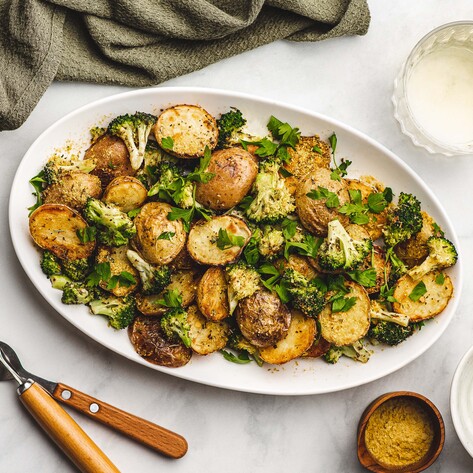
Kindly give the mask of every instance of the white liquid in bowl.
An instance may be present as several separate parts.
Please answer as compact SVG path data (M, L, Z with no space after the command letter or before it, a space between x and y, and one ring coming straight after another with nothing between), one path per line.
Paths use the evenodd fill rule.
M473 51L453 46L431 52L423 58L414 66L408 79L406 87L409 106L416 121L426 132L438 141L451 145L466 144L473 141Z

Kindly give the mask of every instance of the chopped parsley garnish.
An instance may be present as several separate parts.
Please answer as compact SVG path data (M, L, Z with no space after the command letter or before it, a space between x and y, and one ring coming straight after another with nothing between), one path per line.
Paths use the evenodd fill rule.
M169 232L163 232L158 236L157 240L168 240L170 241L175 236L175 232L167 231Z
M218 236L215 243L219 249L224 250L237 246L238 247L243 247L245 244L245 238L242 236L238 236L234 234L230 233L225 229L219 228Z
M163 137L161 143L161 147L166 150L172 150L174 145L174 142L172 137Z
M96 235L97 231L96 227L92 226L87 226L86 228L82 229L77 229L76 234L79 239L81 243L85 244L96 240Z
M376 282L377 276L375 268L370 268L366 270L358 270L348 271L347 273L352 280L356 282L365 287L376 287Z
M42 205L42 192L44 188L44 185L46 182L43 169L38 174L29 180L29 183L33 186L34 190L33 194L36 198L36 203L32 206L28 208L30 216L38 207Z
M409 293L409 297L412 301L417 302L427 291L426 284L422 281L420 281L414 288L410 294Z
M156 304L169 308L178 308L182 307L182 294L176 289L168 290L163 293L163 299L156 301Z
M337 208L340 204L338 197L336 193L330 191L326 188L319 186L318 189L313 190L305 194L310 198L314 200L319 200L326 199L325 205L329 208Z
M445 275L442 273L440 273L436 276L435 280L436 284L441 285L443 285L445 281Z
M92 287L98 286L102 282L107 283L107 289L110 290L118 286L128 287L136 283L135 277L130 273L126 271L122 271L120 274L112 276L110 264L109 262L105 262L101 263L97 263L94 267L92 272L87 276L86 281L87 286Z
M252 361L248 354L249 353L243 352L238 355L238 356L228 351L222 349L220 352L226 360L237 364L246 364L251 362Z

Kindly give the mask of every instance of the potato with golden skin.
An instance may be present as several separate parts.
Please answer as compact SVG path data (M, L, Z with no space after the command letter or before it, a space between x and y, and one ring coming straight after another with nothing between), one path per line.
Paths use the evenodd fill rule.
M133 244L142 255L144 259L150 263L155 264L162 265L170 263L184 248L187 236L183 224L181 220L169 220L168 215L172 209L169 204L160 202L149 202L142 207L140 213L135 217L134 221L137 233L133 240ZM159 238L163 234L169 232L172 234L170 239Z
M225 275L225 270L220 267L211 267L206 271L201 279L197 288L197 304L201 312L208 320L219 321L229 317L229 306L227 294L227 283Z
M206 146L211 150L215 149L218 139L218 127L215 118L200 106L182 104L173 106L163 111L159 117L154 128L154 134L159 145L163 148L163 139L167 138L171 138L173 144L171 149L165 145L164 148L167 152L179 158L186 159L191 159L203 157Z
M209 182L196 184L196 200L203 205L214 210L226 210L231 208L238 204L249 192L256 178L258 171L258 167L250 153L241 148L235 147L217 151L213 153L208 167L206 171L215 175Z
M111 203L121 210L121 211L126 213L142 206L148 198L148 191L139 180L131 176L119 176L112 180L105 189L102 200L107 203Z
M105 134L94 142L85 153L84 159L93 159L96 165L91 174L98 176L102 182L102 186L106 187L115 177L128 175L132 176L136 173L131 166L128 149L122 139L108 134Z
M258 347L267 347L272 345L283 339L289 328L291 320L291 313L276 294L265 290L259 290L251 296L241 300L238 304L236 311L236 320L243 335L249 342Z
M328 223L335 219L339 219L343 226L348 225L348 218L338 212L337 208L345 204L349 202L349 196L346 184L343 180L339 181L330 179L330 170L323 168L317 168L314 172L308 175L300 183L297 189L295 197L296 205L296 211L302 223L307 230L317 236L327 236L327 231ZM318 188L323 188L337 195L340 205L329 209L326 204L327 198L313 199L306 195L312 191L320 189Z
M139 315L134 320L128 329L129 338L136 352L143 358L149 362L157 365L175 368L186 365L190 360L192 356L192 350L184 346L183 342L170 341L166 339L161 328L160 319Z
M44 204L39 207L30 215L29 222L29 227L30 233L35 243L41 248L50 251L60 259L68 260L72 260L90 257L95 249L95 242L82 243L77 234L78 230L84 230L88 227L87 223L77 211L63 204Z
M102 194L102 187L100 179L94 175L80 171L72 171L72 172L61 174L57 182L53 183L46 187L42 194L43 204L63 204L76 210L81 210L85 205L88 198L90 197L99 199Z

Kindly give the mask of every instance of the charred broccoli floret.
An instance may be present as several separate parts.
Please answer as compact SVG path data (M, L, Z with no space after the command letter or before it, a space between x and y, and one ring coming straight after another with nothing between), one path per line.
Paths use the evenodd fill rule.
M249 205L246 211L246 216L251 220L258 223L266 223L271 224L279 222L285 217L295 211L295 201L293 197L286 186L284 179L280 176L279 171L280 166L273 161L268 161L262 163L260 171L257 175L254 185L255 196L253 200Z
M387 223L383 230L385 243L388 247L393 247L397 244L406 240L421 230L423 222L421 211L421 205L419 200L411 194L400 193L397 206L389 211L387 217Z
M89 304L91 312L96 315L103 315L108 317L109 321L109 325L116 329L124 329L132 322L135 314L135 300L133 296L129 295L122 297L117 297L111 295L104 297L99 298L101 299L92 300Z
M458 254L455 247L452 242L443 237L430 237L427 241L427 245L429 252L429 254L425 260L419 265L408 271L408 274L415 280L421 279L426 274L430 272L447 268L456 264Z
M157 170L160 163L162 159L164 152L161 148L159 148L155 142L149 141L146 146L145 151L144 157L143 166L134 176L148 189L155 184L156 180Z
M45 250L42 255L42 257L40 265L42 270L44 274L48 276L57 275L61 274L62 271L59 258L56 257L51 251Z
M378 302L372 300L370 310L370 315L371 319L375 319L384 321L396 324L406 328L409 324L410 320L409 316L393 312L387 310L385 306Z
M186 347L191 347L191 341L189 332L190 330L190 326L187 317L187 312L181 307L173 307L160 319L161 327L166 337L170 340L180 339Z
M351 358L355 361L358 361L362 363L367 363L372 353L364 347L363 343L360 340L349 346L343 346L339 347L335 346L331 346L327 353L324 356L324 360L330 364L334 364L338 362L341 356L345 356Z
M46 164L43 169L43 177L48 185L58 182L63 174L66 174L75 171L79 171L87 173L91 172L95 167L95 162L92 160L80 160L76 158L67 159L61 156L61 157L53 156Z
M372 324L368 333L369 338L388 345L393 346L397 345L405 340L414 333L412 325L402 326L396 323L383 320L379 320L376 324Z
M107 129L105 128L96 126L90 129L91 139L91 143L95 143L98 139L106 133Z
M328 235L323 242L318 250L317 259L318 263L322 269L329 271L333 271L341 269L346 270L351 270L361 265L366 257L370 252L372 248L372 241L369 239L356 240L350 236L342 225L338 220L334 220L328 223Z
M82 259L70 260L62 260L62 269L64 274L74 281L79 281L84 279L88 275L91 270L89 260L86 258L80 258Z
M260 276L256 270L242 261L241 260L234 264L226 267L226 273L228 285L228 295L230 314L233 313L239 301L244 298L252 296L261 286L260 283Z
M266 259L270 261L276 258L282 254L284 249L285 241L282 231L272 227L266 224L263 229L259 236L258 243L258 250L261 255Z
M170 282L171 278L171 272L168 266L162 266L158 267L150 264L143 259L138 253L132 250L127 250L127 258L139 273L144 295L160 293Z
M65 304L87 304L96 298L98 294L97 288L89 287L82 283L78 282L71 282L64 285L61 301Z
M289 268L284 271L283 279L286 283L289 292L292 298L292 305L308 316L316 318L325 305L325 296L324 294L317 285L309 280L300 273L292 268Z
M108 129L109 133L119 137L124 141L129 153L129 157L132 168L136 170L140 168L143 162L147 141L152 127L156 121L156 116L141 112L137 112L132 115L127 114L119 116L110 122Z
M84 216L88 222L97 226L99 231L98 236L99 242L107 246L121 246L128 243L128 240L136 234L136 229L132 221L126 213L122 212L112 204L108 204L98 199L88 198L84 210Z
M67 283L68 284L73 283L73 281L69 278L68 277L61 274L57 275L54 275L50 276L50 278L51 284L54 289L63 290Z
M237 109L232 107L230 111L224 114L217 120L217 124L219 132L218 142L217 147L222 148L228 146L228 143L233 134L239 131L246 123L246 119L242 115L241 111Z

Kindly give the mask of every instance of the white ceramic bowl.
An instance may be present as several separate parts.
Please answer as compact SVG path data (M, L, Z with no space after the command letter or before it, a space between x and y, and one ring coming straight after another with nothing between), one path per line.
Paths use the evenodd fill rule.
M451 388L450 403L451 413L454 426L460 440L467 451L473 458L473 345L466 353L461 360L455 372L453 379Z

